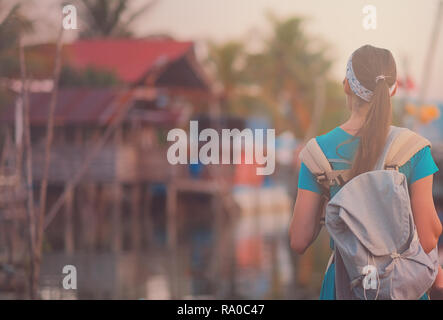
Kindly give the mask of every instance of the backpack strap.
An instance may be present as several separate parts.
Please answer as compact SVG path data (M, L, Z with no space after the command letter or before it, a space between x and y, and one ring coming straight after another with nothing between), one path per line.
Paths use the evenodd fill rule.
M315 138L311 138L307 143L300 153L300 158L303 162L314 175L320 175L333 170L328 160L324 154L322 150L318 144Z
M391 144L385 159L384 165L385 169L394 169L396 170L407 162L418 152L427 146L431 147L430 141L416 133L408 129L404 128L395 138Z
M336 184L340 185L344 185L349 178L349 174L350 170L334 170L318 144L315 138L311 138L305 146L300 153L300 158L310 171L310 172L316 176L317 182L321 185L325 192L326 197L329 193L329 187Z
M323 191L323 194L327 199L329 195L329 187L335 185L343 185L350 180L350 170L333 170L330 162L335 162L338 160L328 160L318 144L316 138L311 138L301 152L299 156L301 160L315 176ZM380 169L397 169L402 166L414 156L420 150L427 146L431 146L430 141L414 132L408 129L404 128L393 127L391 131L392 139L386 147L384 162L382 157Z

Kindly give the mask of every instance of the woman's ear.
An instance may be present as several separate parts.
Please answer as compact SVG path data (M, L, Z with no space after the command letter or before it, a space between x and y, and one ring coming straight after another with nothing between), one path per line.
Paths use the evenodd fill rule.
M347 78L345 78L343 82L343 86L345 94L347 95L351 95L351 89L348 82Z

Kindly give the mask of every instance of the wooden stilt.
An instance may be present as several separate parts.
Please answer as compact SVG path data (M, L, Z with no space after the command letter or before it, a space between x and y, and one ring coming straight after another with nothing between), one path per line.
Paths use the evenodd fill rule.
M123 192L123 188L120 181L116 181L113 185L113 200L112 219L112 223L113 251L116 253L121 252L123 248L123 234L121 217ZM114 139L114 145L121 145L123 142L123 131L121 127L115 130Z
M84 188L84 202L82 211L83 225L83 229L85 233L84 242L85 240L85 248L88 250L94 250L96 237L96 231L95 233L96 225L96 214L95 210L96 192L96 184L87 184Z
M29 295L31 299L36 299L38 294L38 279L39 269L35 267L38 263L36 260L35 250L36 240L36 225L34 209L34 197L32 167L32 158L31 135L29 115L29 97L28 93L29 81L22 80L22 84L24 88L23 92L24 110L24 130L26 157L26 178L27 200L27 215L28 235L30 268L29 269ZM23 46L20 45L21 64L24 64L24 59ZM26 77L22 78L26 80Z
M227 262L228 286L229 284L228 292L228 296L233 297L237 297L237 271L236 248L237 250L236 243L236 234L235 230L234 217L231 216L229 222L225 225L227 237L226 241L228 250L227 255Z
M10 261L10 246L7 232L6 231L6 223L4 222L2 223L0 223L0 244L5 244L7 248L8 261L9 259Z
M118 253L122 251L122 240L123 242L122 233L121 217L122 201L123 191L120 183L117 182L112 185L113 202L112 213L112 248L114 253Z
M145 243L146 243L148 247L153 247L152 246L154 242L154 227L152 219L152 193L150 190L149 185L146 188L143 209L144 225Z
M171 299L179 299L178 273L177 262L178 258L177 241L177 191L175 187L173 182L167 186L166 208L167 222L166 221L167 237L168 250L170 257L170 264L169 268L170 274L170 281Z
M211 271L211 277L215 282L215 286L216 290L215 295L216 298L221 298L221 293L219 289L223 288L223 273L221 267L223 263L223 234L222 236L224 222L223 215L223 210L220 198L213 194L211 201L211 207L214 213L213 223L212 227L214 234L214 248L209 266Z
M19 238L19 223L17 219L13 219L11 222L10 236L11 246L11 253L9 262L10 264L14 264L15 263L16 253L18 252L20 239ZM16 210L14 210L15 214Z
M107 241L105 238L105 229L107 220L106 213L108 197L108 191L105 185L101 185L97 193L97 198L96 223L96 239L98 247L102 248Z
M70 190L67 196L65 204L65 230L64 239L65 253L68 255L72 255L74 252L74 236L73 213L73 207L74 191Z
M80 234L79 240L78 243L78 250L85 250L87 247L87 240L86 242L87 234L87 222L85 222L87 214L87 209L85 204L86 202L86 195L87 191L85 190L84 185L78 185L75 199L76 203L76 208L78 212L78 219L80 228L78 229Z
M140 216L141 186L137 183L132 187L131 202L131 244L132 250L136 251L140 250L141 243Z

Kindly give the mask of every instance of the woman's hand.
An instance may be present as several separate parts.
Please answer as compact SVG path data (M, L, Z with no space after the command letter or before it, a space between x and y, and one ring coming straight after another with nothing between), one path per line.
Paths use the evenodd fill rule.
M432 300L443 300L443 270L440 265L439 271L432 287L429 293L431 301Z
M411 184L410 191L411 205L415 224L416 224L418 236L421 244L425 252L428 253L433 250L436 246L442 230L442 226L437 214L433 201L432 188L433 176L431 175L421 179Z

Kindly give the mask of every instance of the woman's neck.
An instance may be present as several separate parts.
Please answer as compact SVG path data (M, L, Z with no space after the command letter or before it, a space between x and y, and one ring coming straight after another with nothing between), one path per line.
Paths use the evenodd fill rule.
M348 97L347 103L351 106L351 114L348 120L339 127L344 130L344 131L352 135L357 135L359 130L363 125L366 119L366 117L370 107L369 103L361 103L357 104L356 100L352 97Z
M366 112L357 112L353 111L351 114L350 118L344 123L339 127L351 135L356 135L362 126L366 118Z

